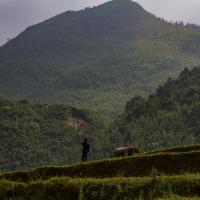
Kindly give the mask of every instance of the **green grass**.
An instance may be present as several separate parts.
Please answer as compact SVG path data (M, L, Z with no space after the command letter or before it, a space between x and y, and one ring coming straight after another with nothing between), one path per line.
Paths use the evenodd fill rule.
M0 182L0 199L13 199L17 200L34 199L41 200L46 199L53 200L57 199L62 200L93 200L91 199L99 200L118 199L122 200L145 199L152 199L165 197L171 195L170 199L179 199L171 196L172 194L177 195L183 197L200 197L200 177L199 173L194 175L170 176L153 177L145 178L124 178L102 179L84 179L56 178L51 179L47 181L40 181L27 183L13 182L2 180Z

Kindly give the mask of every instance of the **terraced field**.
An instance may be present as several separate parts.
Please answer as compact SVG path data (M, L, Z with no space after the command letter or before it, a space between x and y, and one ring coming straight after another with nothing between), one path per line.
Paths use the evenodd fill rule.
M21 171L3 174L0 177L0 199L5 200L9 199L20 200L30 199L37 200L94 200L106 200L110 199L117 200L148 199L200 199L200 146L187 146L189 147L184 147L145 153L129 157L114 159L104 160L96 162L91 162L84 164L78 164L69 166L55 167L43 167L27 171Z

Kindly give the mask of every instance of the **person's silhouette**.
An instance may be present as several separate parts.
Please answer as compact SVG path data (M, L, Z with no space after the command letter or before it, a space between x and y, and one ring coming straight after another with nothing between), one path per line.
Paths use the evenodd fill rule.
M85 138L83 143L82 144L83 148L82 155L82 162L87 161L87 155L89 152L89 144L87 143L87 139Z

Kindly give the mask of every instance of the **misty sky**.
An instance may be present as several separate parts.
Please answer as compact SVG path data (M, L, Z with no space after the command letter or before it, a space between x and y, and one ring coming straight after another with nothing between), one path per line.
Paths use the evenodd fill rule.
M51 17L62 12L69 10L78 10L87 7L89 7L100 4L108 0L0 0L0 45L4 44L8 38L12 38L21 32L27 27L33 24L35 24ZM148 11L156 15L164 18L171 21L171 20L176 21L181 20L187 22L196 23L200 24L200 0L134 0L139 3Z

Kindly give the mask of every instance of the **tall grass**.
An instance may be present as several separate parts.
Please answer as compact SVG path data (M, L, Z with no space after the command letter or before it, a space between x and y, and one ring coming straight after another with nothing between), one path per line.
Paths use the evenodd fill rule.
M160 198L166 199L167 197L172 199L179 198L178 196L188 198L196 197L200 197L200 177L199 173L194 175L190 175L174 176L169 177L167 176L151 177L147 178L121 178L99 179L82 179L60 178L55 178L45 181L39 181L27 183L14 182L3 180L0 181L0 200L6 200L10 199L15 200L28 200L26 199L35 200L95 200L126 200L143 199L148 200Z

